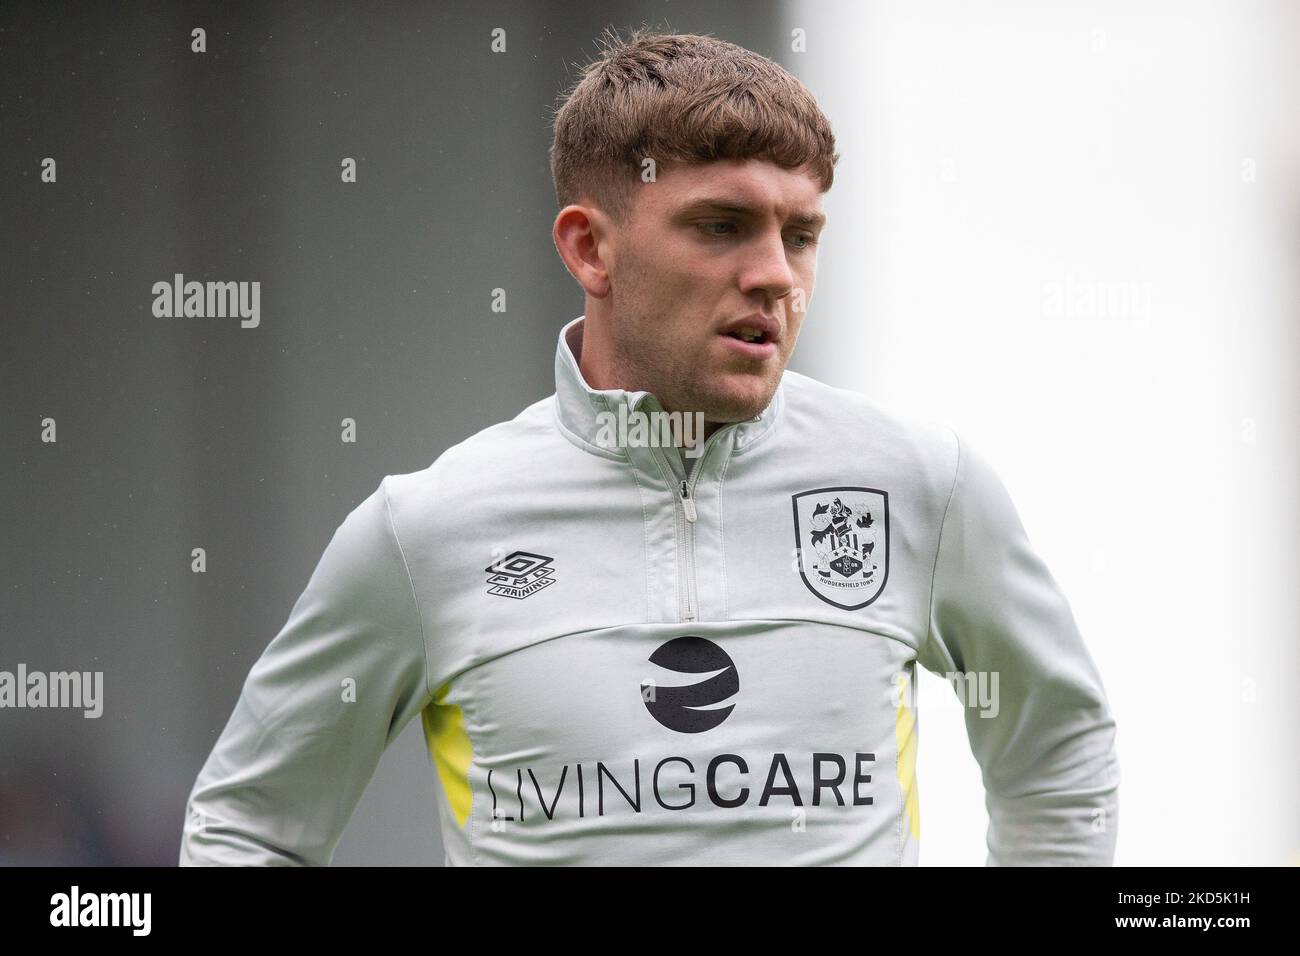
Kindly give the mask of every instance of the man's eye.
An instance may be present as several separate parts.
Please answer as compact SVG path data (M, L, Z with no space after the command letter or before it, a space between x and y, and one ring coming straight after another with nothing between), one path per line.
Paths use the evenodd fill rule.
M737 223L729 221L710 221L695 224L707 235L718 237L732 234L738 231ZM817 240L814 235L800 232L792 234L790 241L797 250L804 250L816 244Z
M728 234L725 232L717 232L709 231L717 227L721 227L724 229L734 229L735 223L723 221L708 222L698 223L697 226L703 230L707 235L718 236Z

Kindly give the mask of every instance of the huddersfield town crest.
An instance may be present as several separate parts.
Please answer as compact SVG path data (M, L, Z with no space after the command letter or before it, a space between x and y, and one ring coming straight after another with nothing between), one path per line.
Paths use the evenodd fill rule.
M871 604L883 589L888 573L888 494L878 489L842 486L810 490L792 495L799 573L809 590L827 603L846 610L856 610Z

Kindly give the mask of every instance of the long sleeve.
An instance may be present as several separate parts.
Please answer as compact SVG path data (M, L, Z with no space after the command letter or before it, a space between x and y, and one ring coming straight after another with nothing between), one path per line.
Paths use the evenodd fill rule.
M929 636L917 660L934 673L951 676L963 707L971 749L981 767L989 818L987 865L1112 865L1117 829L1119 766L1115 746L1115 726L1098 672L1088 653L1064 595L1032 547L1005 486L982 456L958 438L955 474L937 548L932 591Z
M339 525L286 623L250 671L229 720L197 778L187 805L180 850L180 865L328 865L344 829L371 778L382 753L429 700L425 644L418 605L389 506L385 481Z

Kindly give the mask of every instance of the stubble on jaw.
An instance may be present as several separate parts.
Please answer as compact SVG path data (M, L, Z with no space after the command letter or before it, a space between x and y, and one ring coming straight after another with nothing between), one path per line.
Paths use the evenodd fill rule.
M626 253L619 278L612 289L617 300L612 326L614 350L610 365L620 388L650 391L665 410L691 414L702 411L707 422L722 424L750 420L766 408L776 391L784 365L763 365L762 370L745 374L746 364L738 360L727 360L728 372L720 375L709 366L716 358L717 345L710 337L705 344L708 356L678 350L671 341L663 315L645 308L646 303L656 303L662 299L634 256ZM735 376L753 380L742 393L729 389L723 379ZM701 316L701 324L709 320Z
M706 421L720 424L750 420L764 410L772 399L780 378L781 367L766 364L761 371L745 374L746 363L734 360L727 361L728 371L720 374L711 366L717 359L717 344L710 338L704 346L709 355L684 354L665 341L658 331L663 325L656 315L632 315L615 319L613 369L622 389L651 391L665 410L691 414L702 411ZM736 377L752 380L742 391L730 389L725 379Z
M770 366L754 373L728 371L721 374L713 368L710 362L694 356L683 356L670 350L655 352L654 345L642 345L642 357L652 357L657 364L636 369L633 380L648 383L640 387L652 392L666 410L690 413L702 412L706 421L719 424L744 421L753 418L765 409L770 402L779 381L779 371ZM748 380L742 389L733 389L727 380L738 377ZM719 347L710 340L704 347L710 351ZM734 367L744 369L744 364L736 363Z

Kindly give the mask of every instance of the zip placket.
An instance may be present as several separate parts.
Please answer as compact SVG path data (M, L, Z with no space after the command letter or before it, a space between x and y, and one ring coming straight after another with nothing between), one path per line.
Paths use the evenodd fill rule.
M689 479L685 477L683 464L678 454L659 451L661 459L665 461L677 480L675 495L678 507L675 513L675 530L677 538L678 575L685 583L684 590L679 587L679 619L684 622L696 620L698 603L697 596L694 545L694 534L698 513L695 503L694 491L709 453L718 436L738 423L730 423L718 429L706 441Z
M693 490L686 479L681 479L678 486L678 496L685 522L683 526L684 533L679 540L683 556L679 558L679 567L686 583L685 596L686 603L684 612L681 610L679 597L679 617L684 621L695 621L697 600L694 554L694 529L698 514L691 494ZM692 475L697 476L704 459L703 452Z

